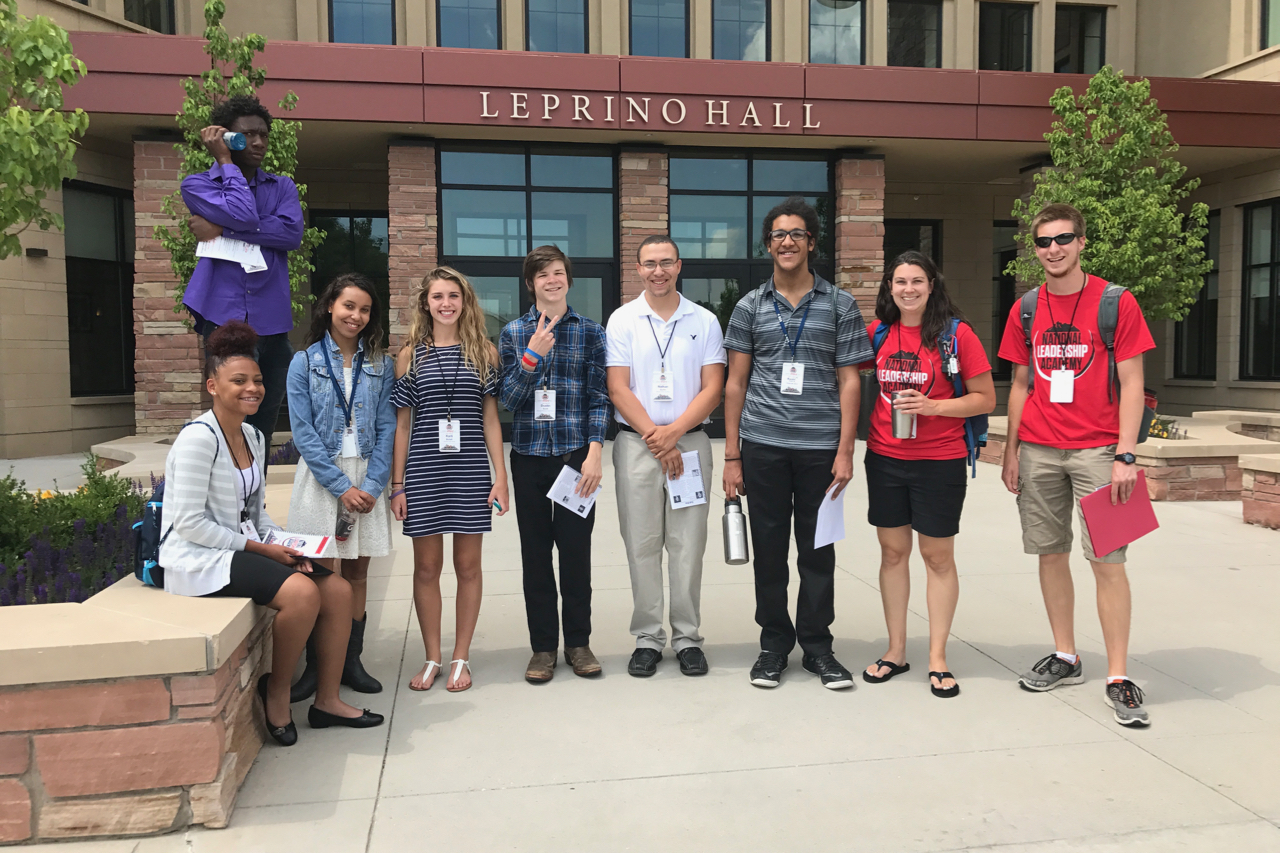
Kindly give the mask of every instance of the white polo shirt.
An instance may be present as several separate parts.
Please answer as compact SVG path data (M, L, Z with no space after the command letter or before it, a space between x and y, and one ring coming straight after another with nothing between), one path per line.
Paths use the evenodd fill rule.
M613 311L606 328L606 367L626 367L630 369L630 387L656 426L669 425L682 415L702 389L701 370L706 365L727 363L720 323L713 313L681 295L679 306L669 321L664 322L649 306L646 293ZM664 363L673 384L670 401L654 401L653 396L654 378ZM625 418L618 412L617 421L626 424Z

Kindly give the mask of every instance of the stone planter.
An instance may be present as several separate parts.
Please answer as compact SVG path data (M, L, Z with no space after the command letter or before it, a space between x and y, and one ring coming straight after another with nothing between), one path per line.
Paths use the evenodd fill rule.
M1244 456L1239 458L1242 475L1242 513L1245 522L1274 529L1280 529L1280 456Z
M240 787L265 738L256 696L256 679L270 655L271 613L246 599L192 599L145 588L130 576L82 604L31 605L5 608L0 617L0 843L105 836L137 836L181 829L195 824L220 828L228 823Z

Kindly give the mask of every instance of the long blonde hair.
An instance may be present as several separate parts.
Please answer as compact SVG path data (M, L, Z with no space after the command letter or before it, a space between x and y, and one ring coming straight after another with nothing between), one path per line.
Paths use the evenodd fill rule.
M437 280L456 282L462 294L462 310L457 321L458 335L465 364L483 383L495 366L491 358L492 346L487 338L484 316L473 287L465 276L451 267L439 266L426 273L416 294L407 345L412 349L410 372L416 372L416 348L419 343L434 347L434 322L428 306L428 298L431 286Z

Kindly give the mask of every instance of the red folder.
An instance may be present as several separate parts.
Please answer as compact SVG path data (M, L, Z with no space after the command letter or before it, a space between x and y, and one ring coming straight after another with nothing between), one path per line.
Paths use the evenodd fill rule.
M1079 501L1096 557L1104 556L1157 529L1158 524L1147 489L1145 474L1139 469L1133 492L1128 502L1112 505L1110 483Z

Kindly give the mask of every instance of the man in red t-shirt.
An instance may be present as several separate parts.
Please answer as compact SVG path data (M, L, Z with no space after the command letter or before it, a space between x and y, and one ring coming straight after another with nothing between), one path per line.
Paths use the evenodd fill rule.
M1039 555L1041 587L1057 649L1018 679L1024 690L1043 691L1084 681L1074 639L1074 591L1069 562L1072 539L1071 515L1079 512L1079 499L1109 484L1113 502L1128 502L1137 481L1135 452L1144 406L1142 354L1155 346L1137 302L1128 291L1121 296L1114 342L1119 394L1109 394L1108 355L1098 326L1098 309L1107 282L1082 272L1079 256L1086 243L1084 217L1071 205L1053 203L1042 210L1031 222L1036 254L1047 276L1038 296L1029 353L1022 324L1020 303L1013 305L998 354L1016 366L1008 403L1008 439L1004 454L1003 481L1018 500L1025 553ZM1140 727L1150 724L1140 689L1125 675L1130 623L1130 590L1124 567L1125 547L1106 555L1095 554L1081 515L1080 526L1084 552L1094 571L1100 618L1108 660L1106 700L1119 724ZM1030 370L1036 371L1033 387L1028 391Z

